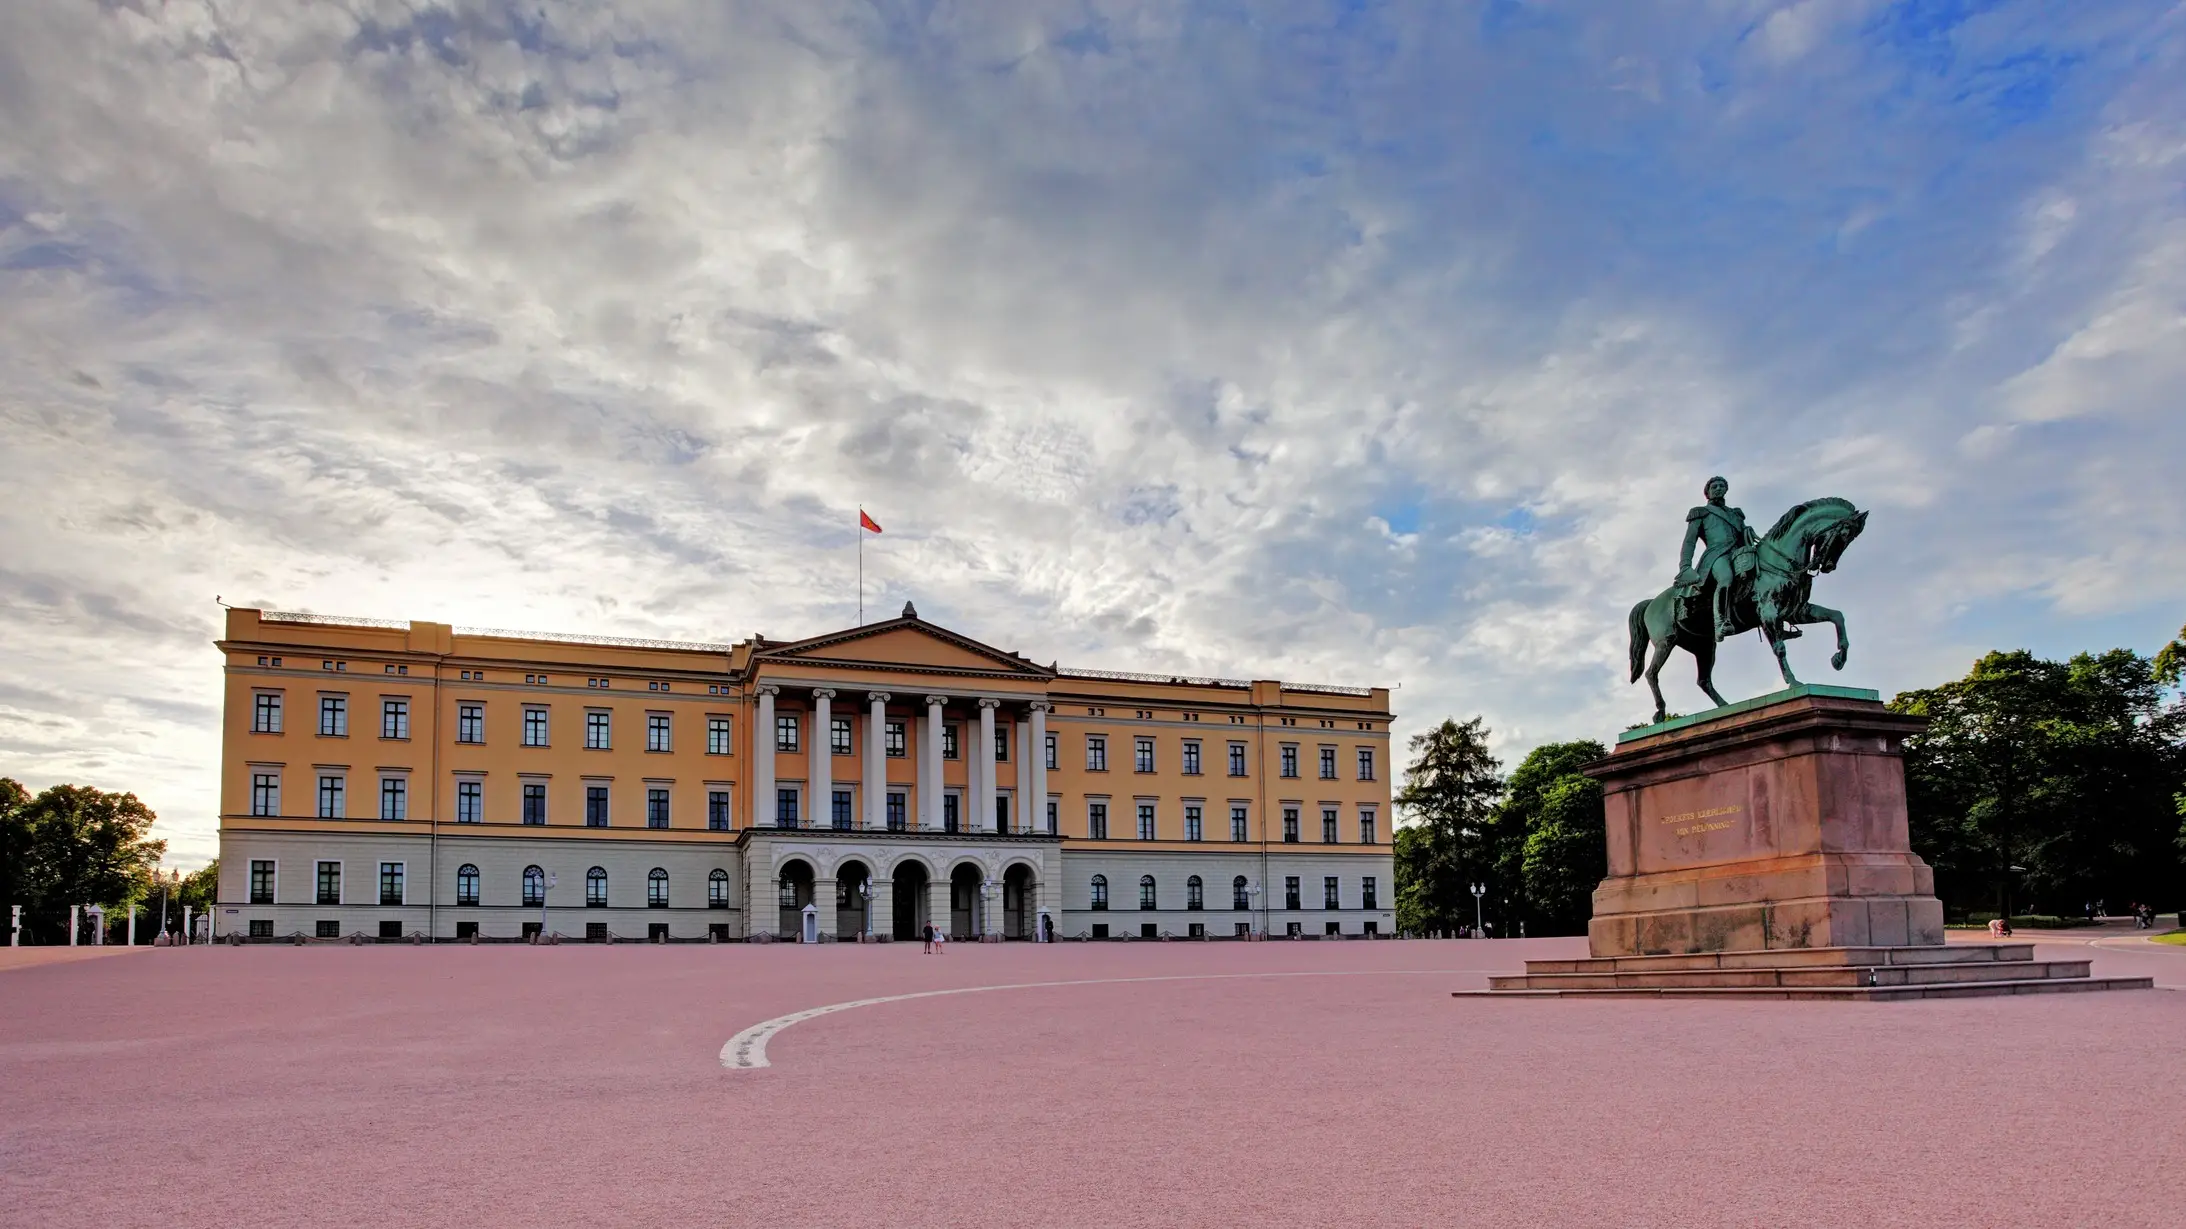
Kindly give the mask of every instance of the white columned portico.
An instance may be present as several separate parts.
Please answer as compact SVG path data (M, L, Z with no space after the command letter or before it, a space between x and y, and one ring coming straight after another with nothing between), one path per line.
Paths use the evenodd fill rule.
M1047 785L1046 718L1050 705L1044 701L1035 701L1029 704L1031 733L1030 744L1026 753L1031 762L1031 798L1023 804L1029 808L1027 814L1033 817L1033 831L1046 832Z
M972 761L976 767L974 787L976 816L975 831L993 834L996 828L997 763L995 757L995 717L1000 701L992 698L980 698L977 702L979 717L979 748Z
M885 828L886 784L885 756L886 705L891 697L888 692L868 692L869 711L864 768L864 827L871 831Z
M1032 786L1032 757L1037 753L1031 740L1029 722L1018 720L1015 724L1016 784L1014 825L1017 832L1028 833L1043 831L1045 807L1044 799L1036 796Z
M942 712L948 697L941 695L926 695L927 718L921 748L919 783L919 805L924 830L938 832L943 828L942 802L943 782Z
M775 700L780 688L770 684L758 686L758 717L753 734L753 797L750 819L751 826L773 827L778 823L775 792L775 765L776 735Z
M825 828L833 827L832 794L832 751L831 702L836 693L830 688L817 688L812 692L814 703L813 727L807 747L809 801L806 809L811 818L810 827ZM822 907L823 933L832 933L833 927L828 907Z

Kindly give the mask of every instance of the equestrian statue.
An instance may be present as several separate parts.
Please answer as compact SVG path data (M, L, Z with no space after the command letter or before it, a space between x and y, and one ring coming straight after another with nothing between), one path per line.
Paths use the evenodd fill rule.
M1841 671L1850 649L1842 612L1810 603L1811 576L1833 571L1843 551L1863 529L1867 515L1842 498L1826 497L1794 505L1764 534L1756 537L1739 508L1727 506L1728 481L1714 476L1704 487L1705 503L1688 511L1678 574L1668 589L1632 608L1629 618L1631 682L1645 675L1655 700L1655 722L1667 716L1658 676L1673 649L1683 647L1696 659L1699 685L1718 707L1727 703L1711 683L1717 643L1746 631L1759 629L1775 655L1785 684L1796 685L1783 643L1802 634L1795 625L1828 622L1836 627L1837 648L1830 665ZM1692 559L1696 544L1704 548L1696 565Z

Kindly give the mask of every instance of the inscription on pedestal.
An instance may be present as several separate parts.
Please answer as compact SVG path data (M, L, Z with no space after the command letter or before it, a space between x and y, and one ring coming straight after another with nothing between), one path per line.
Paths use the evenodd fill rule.
M1731 828L1736 821L1728 818L1718 819L1719 816L1736 816L1742 814L1744 807L1737 805L1726 806L1682 813L1663 817L1659 822L1666 825L1676 824L1673 835L1680 837L1724 830Z

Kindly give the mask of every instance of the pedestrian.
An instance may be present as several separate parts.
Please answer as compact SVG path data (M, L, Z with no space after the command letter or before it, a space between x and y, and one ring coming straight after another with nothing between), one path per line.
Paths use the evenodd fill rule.
M945 946L947 939L947 934L944 928L938 926L934 927L934 950L936 954L945 954Z
M923 943L922 954L932 954L934 950L935 932L934 926L929 922L922 926L922 937Z

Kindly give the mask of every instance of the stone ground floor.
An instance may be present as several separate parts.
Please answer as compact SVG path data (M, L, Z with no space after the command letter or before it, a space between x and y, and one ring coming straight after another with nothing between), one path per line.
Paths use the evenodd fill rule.
M1394 934L1392 858L1299 846L1134 850L1124 841L1086 849L1046 836L760 828L713 841L519 834L421 836L353 831L224 831L216 927L220 937L519 939L542 933L572 939L636 941L916 939L930 923L954 938L1038 941L1089 938L1192 938L1369 936Z

